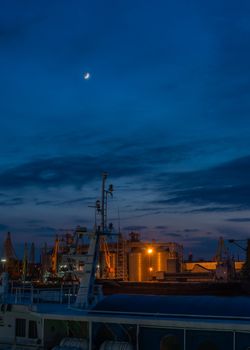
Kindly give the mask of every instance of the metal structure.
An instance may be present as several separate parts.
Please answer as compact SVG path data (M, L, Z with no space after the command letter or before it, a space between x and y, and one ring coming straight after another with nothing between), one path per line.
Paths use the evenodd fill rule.
M31 244L29 259L29 263L30 265L34 265L35 263L35 245L33 241Z
M101 237L110 235L110 231L107 226L107 211L105 211L105 182L108 175L104 174L102 181L102 200L100 206L96 206L95 210L101 213L101 225L96 225L92 233L84 232L89 239L87 254L80 252L77 246L81 234L80 230L76 231L73 240L68 236L70 242L67 256L75 262L78 268L77 272L80 280L80 285L77 295L74 286L65 288L61 286L57 290L41 288L34 288L30 286L26 289L25 285L8 287L7 274L3 274L0 289L1 306L0 311L0 349L61 350L69 349L104 350L113 349L122 350L183 349L187 350L224 349L240 350L249 348L250 340L250 297L232 297L226 298L216 297L190 296L122 295L111 295L99 301L101 294L96 292L95 278L100 248ZM134 252L140 253L140 259L145 262L147 273L152 277L156 270L162 270L168 267L168 260L176 262L176 269L182 260L182 247L176 243L141 242L135 234L132 240L126 241L120 236L122 260L124 264L126 256ZM220 248L217 255L219 261L224 260L221 252L222 242L219 242ZM58 236L53 254L57 257L59 246ZM25 245L24 261L27 261L27 245ZM84 263L81 270L79 262ZM250 253L250 244L246 252ZM53 262L57 268L57 263Z
M100 290L95 294L95 280L99 254L100 248L100 238L104 239L110 232L107 227L107 195L113 191L113 187L109 185L109 190L106 190L106 186L107 173L102 173L102 178L101 207L98 200L95 210L98 212L101 212L101 226L96 226L94 232L88 235L90 240L87 254L84 257L84 264L83 271L78 271L76 272L79 278L80 282L78 293L76 299L75 306L82 308L87 309L95 304L101 296Z
M8 272L10 276L14 279L18 277L19 271L19 263L12 243L11 234L9 231L3 245L3 250L1 258L2 268L4 271Z
M170 273L176 273L181 271L181 269L183 258L183 247L177 243L169 242L144 242L140 241L139 236L132 233L130 241L126 241L126 249L128 260L128 281L148 281L156 279L164 279L165 274Z
M22 263L22 281L26 281L28 266L28 246L26 242L25 241L24 248L24 253Z
M58 259L59 243L59 239L57 235L56 237L53 250L51 257L51 271L54 276L57 273L58 269Z
M11 235L10 231L9 233L8 231L6 240L4 241L3 250L3 255L2 257L6 259L8 261L12 259L13 260L17 260L17 258L12 242Z
M36 274L36 270L35 266L36 268L35 259L35 245L33 241L31 244L29 255L28 266L28 274L30 279L34 278Z
M124 281L128 280L128 276L127 259L126 242L122 235L120 234L119 234L117 242L117 254L116 273L116 278Z
M240 240L230 239L229 242L234 244L246 252L246 256L245 262L242 268L241 274L243 278L243 279L250 280L250 239ZM243 242L247 245L246 246L242 246L241 242Z
M233 259L232 259L226 246L223 237L220 237L219 240L217 249L215 257L216 264L215 275L215 279L221 281L227 281L231 280L235 278L235 267Z

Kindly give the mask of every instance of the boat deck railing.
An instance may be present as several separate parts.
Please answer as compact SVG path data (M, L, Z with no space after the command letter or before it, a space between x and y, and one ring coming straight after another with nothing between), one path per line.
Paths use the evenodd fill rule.
M66 304L70 305L75 303L77 293L78 289L78 286L74 286L68 287L62 286L58 288L50 287L52 288L43 288L35 287L32 285L27 285L23 284L25 285L11 287L9 291L8 295L5 300L13 304L31 304L29 305L44 303L49 303Z

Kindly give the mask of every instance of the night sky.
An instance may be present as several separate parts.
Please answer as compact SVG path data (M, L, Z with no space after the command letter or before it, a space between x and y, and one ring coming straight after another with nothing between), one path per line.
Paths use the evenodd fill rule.
M112 183L115 189L114 198L110 198L110 220L126 234L133 230L139 231L145 240L175 241L183 244L186 256L191 250L196 258L213 258L219 237L241 239L249 238L250 210L250 6L249 0L235 1L165 0L161 1L111 0L100 1L32 0L0 0L0 114L1 118L0 157L0 241L10 229L17 250L21 251L24 241L35 242L38 248L44 242L53 243L55 234L66 229L73 229L79 224L92 228L94 220L93 208L88 208L100 197L101 173L106 170L109 174L108 183ZM90 80L83 80L83 72L90 72Z

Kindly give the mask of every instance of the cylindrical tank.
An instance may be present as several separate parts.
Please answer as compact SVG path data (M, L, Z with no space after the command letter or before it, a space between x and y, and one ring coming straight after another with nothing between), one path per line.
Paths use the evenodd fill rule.
M101 346L99 350L133 350L133 348L132 344L127 342L109 341L105 341Z
M153 261L153 265L154 269L155 272L162 271L166 272L167 270L167 261L169 257L169 251L168 251L163 247L159 247L155 253L153 257L154 257Z
M145 255L142 250L143 249L137 248L133 248L131 252L129 254L129 281L137 281L139 282L144 281L146 276L145 275L146 270L145 268L144 255Z

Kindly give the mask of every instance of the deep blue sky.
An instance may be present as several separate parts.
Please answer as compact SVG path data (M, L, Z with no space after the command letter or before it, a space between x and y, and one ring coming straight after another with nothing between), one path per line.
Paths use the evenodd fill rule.
M192 250L196 258L203 256L212 257L215 252L218 237L242 239L249 237L250 181L250 1L244 1L163 1L109 0L103 1L1 0L0 23L0 110L1 122L0 153L0 222L1 242L10 229L16 245L21 246L24 240L35 241L38 245L45 241L51 242L58 229L73 228L78 224L92 226L94 214L88 206L93 204L100 191L100 173L107 170L116 189L115 197L111 202L111 218L117 226L119 210L121 229L127 234L131 228L139 230L144 239L183 242L186 254ZM91 80L83 80L82 73L90 71Z

